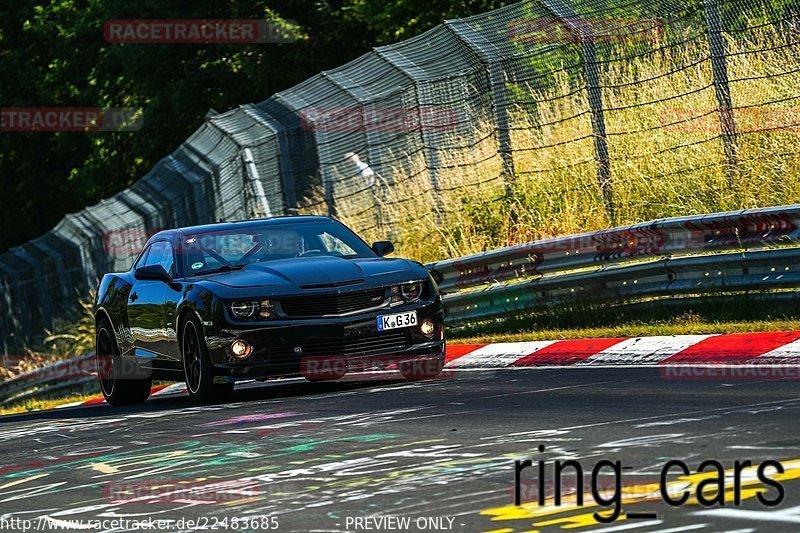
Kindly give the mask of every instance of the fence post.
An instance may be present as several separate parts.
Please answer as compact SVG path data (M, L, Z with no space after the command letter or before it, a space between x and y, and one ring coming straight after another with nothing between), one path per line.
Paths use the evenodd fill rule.
M281 179L280 180L284 202L282 214L294 213L297 207L296 202L296 195L293 169L290 154L290 148L287 139L287 134L284 125L279 122L264 111L252 104L245 104L240 107L248 116L273 133L275 137L275 146L277 153L279 170Z
M328 137L328 132L317 129L314 123L315 133L315 137L319 158L319 170L323 187L326 206L328 216L333 217L337 216L335 193L335 179L331 170L330 159L330 153ZM325 159L323 160L323 154Z
M423 141L430 182L434 198L434 220L437 226L441 223L441 219L443 211L440 185L438 175L441 164L438 150L435 144L434 137L428 132L422 123L420 127ZM424 81L416 83L416 93L418 110L421 116L435 101L431 94L430 86L428 81Z
M719 7L716 0L703 0L711 58L713 79L721 126L721 131L724 151L728 165L728 187L733 188L734 180L738 167L737 160L737 147L736 130L729 84L726 59L726 45L723 35Z
M272 213L266 196L252 152L250 148L244 148L242 152L242 157L245 168L245 172L250 183L257 201L257 205L260 212L263 217L271 217Z
M375 175L375 181L370 192L372 196L375 213L375 224L380 232L384 232L385 221L381 203L386 201L386 191L382 184L383 178L379 171L374 170L381 167L381 160L379 146L381 141L379 133L375 131L375 127L368 127L368 118L369 110L374 110L374 102L370 94L356 82L340 72L322 72L324 76L342 90L352 97L359 104L362 124L366 138L368 165Z
M320 165L320 170L322 177L322 181L324 189L324 193L328 216L333 217L337 217L337 212L334 191L334 180L329 166Z
M598 181L610 220L612 224L616 224L609 154L608 150L601 90L599 78L599 72L596 61L596 51L594 42L581 35L581 42L588 95L589 106L591 111L595 153L597 164Z
M373 171L375 176L375 181L372 187L376 223L380 234L385 234L386 228L391 226L387 211L384 207L387 201L388 193L388 186L381 171L382 166L381 162L380 137L378 133L374 131L374 127L368 127L368 115L371 110L374 114L375 105L373 101L369 100L364 100L362 104L362 119L366 132L368 164Z
M286 130L281 126L276 132L276 139L279 161L279 166L281 174L281 181L283 189L284 203L284 214L292 214L297 212L297 205L294 169L292 163L290 155L290 147L287 138Z
M502 160L506 197L510 199L514 196L515 182L515 171L511 135L511 130L508 118L508 101L504 74L499 61L493 61L489 64L490 82L493 97L495 116L497 124L499 150Z
M573 34L579 37L583 59L583 67L590 110L598 182L606 209L612 224L616 224L613 196L613 186L611 177L610 164L606 133L599 72L596 57L595 37L590 23L581 19L570 7L560 0L541 0L543 4L569 27Z
M513 152L508 115L508 99L504 73L500 61L501 55L494 45L462 20L457 19L445 21L444 25L462 44L479 58L484 65L488 75L492 98L496 126L498 134L498 150L502 160L506 199L510 199L514 196L515 182L515 170L513 158Z
M324 191L324 198L328 216L337 217L337 211L335 203L334 178L331 171L331 161L328 134L325 128L319 129L314 121L304 115L304 110L311 107L311 103L307 101L302 93L296 89L276 94L275 99L302 123L302 127L311 129L316 146L317 154L317 167Z
M389 45L374 48L375 52L388 63L404 73L414 83L417 108L421 116L425 109L436 104L435 98L430 97L430 83L427 79L424 71ZM438 174L440 163L438 151L433 145L434 140L425 127L421 127L420 130L424 149L426 165L428 172L429 180L434 198L434 221L436 225L440 225L443 209Z

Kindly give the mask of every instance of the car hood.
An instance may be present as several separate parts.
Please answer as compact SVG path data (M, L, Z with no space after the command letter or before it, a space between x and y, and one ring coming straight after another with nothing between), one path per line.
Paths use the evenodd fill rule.
M250 264L240 270L211 274L194 278L199 281L212 282L232 288L244 288L270 286L291 286L301 288L313 288L334 287L367 280L375 277L397 275L412 269L413 263L403 259L366 258L362 259L348 259L326 256L286 259Z

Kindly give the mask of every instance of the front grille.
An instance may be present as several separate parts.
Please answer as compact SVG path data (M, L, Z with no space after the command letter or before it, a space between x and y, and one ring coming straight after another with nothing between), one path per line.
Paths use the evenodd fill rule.
M280 300L280 305L284 314L290 317L308 317L338 315L378 307L385 299L385 289L380 288L363 291L356 291L333 294L315 295L310 295L299 298L288 298Z
M403 351L411 345L410 330L390 333L381 332L350 338L339 338L311 339L293 344L283 343L273 345L270 350L269 363L274 364L299 364L302 357L310 357L329 356L333 357L370 355L375 356L387 355ZM296 346L302 349L302 354L298 354L294 350Z

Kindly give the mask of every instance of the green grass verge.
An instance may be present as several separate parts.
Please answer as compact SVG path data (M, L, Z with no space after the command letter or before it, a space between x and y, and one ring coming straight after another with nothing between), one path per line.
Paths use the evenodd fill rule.
M31 398L0 407L0 416L25 413L50 409L62 404L85 401L97 397L99 392L93 393L83 393L71 394L49 398Z
M84 385L80 391L74 391L59 393L53 393L45 396L29 398L15 402L6 405L0 406L0 416L7 415L24 413L49 409L65 404L85 401L91 399L100 397L101 393L96 382L93 381ZM157 380L153 382L153 386L169 385L174 382Z
M789 298L778 300L738 295L697 300L690 300L678 298L630 305L547 309L525 315L510 317L500 321L489 321L465 327L448 329L448 340L453 343L478 343L568 339L592 337L628 337L662 335L726 333L793 330L800 329L800 307L797 300Z

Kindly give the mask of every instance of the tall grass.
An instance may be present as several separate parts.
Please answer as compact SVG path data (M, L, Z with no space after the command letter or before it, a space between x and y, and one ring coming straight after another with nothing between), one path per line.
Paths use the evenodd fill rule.
M613 195L613 217L604 203L598 183L591 124L586 91L576 89L568 69L554 73L547 89L517 84L514 90L526 92L536 105L511 108L513 159L516 172L512 196L506 197L495 128L491 120L476 121L471 136L449 139L447 144L464 148L439 151L440 168L436 176L436 195L423 152L381 172L388 185L337 198L338 217L370 239L392 238L400 255L426 261L458 256L523 241L673 216L794 203L800 199L800 67L797 37L778 32L773 26L758 26L728 38L728 73L738 135L737 164L732 171L725 156L707 42L702 38L678 47L661 47L633 59L613 58L600 66ZM321 190L310 198L308 211L324 212Z

